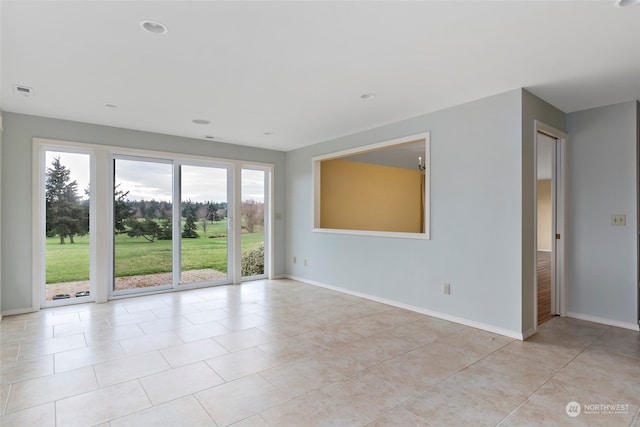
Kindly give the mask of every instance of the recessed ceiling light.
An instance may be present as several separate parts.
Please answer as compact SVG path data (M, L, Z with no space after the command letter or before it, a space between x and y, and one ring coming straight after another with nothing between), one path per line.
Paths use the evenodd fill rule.
M205 125L210 124L210 121L209 121L205 119L193 119L192 122L196 124Z
M163 24L156 21L148 20L144 20L140 22L140 26L145 30L151 33L156 34L165 34L168 32L168 28Z
M360 96L361 99L366 100L370 100L376 97L376 94L372 93L365 93Z
M637 5L640 5L640 0L616 0L616 6L621 7L625 7Z
M273 135L276 132L270 131L266 131L268 132L264 132L264 135L267 136Z
M215 136L211 135L204 135L203 137L204 139L213 140L215 139Z
M116 109L120 107L119 106L115 104L107 103L105 103L104 106L108 108Z

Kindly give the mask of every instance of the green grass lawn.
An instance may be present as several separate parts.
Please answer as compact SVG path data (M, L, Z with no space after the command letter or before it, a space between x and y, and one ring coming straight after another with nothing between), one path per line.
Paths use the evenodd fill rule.
M157 240L152 243L142 238L132 238L125 235L117 235L115 239L115 276L119 277L168 272L172 271L172 242L167 240ZM85 280L89 280L89 236L73 238L76 243L60 245L58 237L46 238L46 284ZM223 272L227 272L227 237L211 238L205 237L199 224L199 238L182 240L182 271L210 268ZM242 234L242 251L244 252L260 245L264 240L263 232ZM208 224L206 236L226 234L226 222L222 221L216 224Z

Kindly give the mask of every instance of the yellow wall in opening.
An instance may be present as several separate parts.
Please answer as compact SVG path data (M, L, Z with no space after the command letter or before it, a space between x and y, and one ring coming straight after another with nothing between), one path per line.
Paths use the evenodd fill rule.
M421 233L421 199L420 195L422 175L419 171L385 166L334 159L321 162L321 228Z

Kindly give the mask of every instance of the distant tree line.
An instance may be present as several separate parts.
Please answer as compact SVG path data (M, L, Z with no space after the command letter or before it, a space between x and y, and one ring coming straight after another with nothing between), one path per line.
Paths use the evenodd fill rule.
M114 230L116 234L126 234L131 237L142 237L151 242L157 240L170 240L172 236L172 214L173 204L169 202L153 200L130 200L128 196L129 192L125 192L116 186L114 193ZM220 221L226 218L227 212L227 203L210 201L198 202L188 200L182 204L181 216L186 220L181 234L183 238L198 238L197 227L197 221L201 221L202 229L206 233L207 223Z

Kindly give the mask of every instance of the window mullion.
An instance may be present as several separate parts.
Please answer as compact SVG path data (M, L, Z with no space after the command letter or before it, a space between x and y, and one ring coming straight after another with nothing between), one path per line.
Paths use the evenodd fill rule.
M172 232L173 258L173 265L172 269L173 275L173 288L176 289L180 283L181 271L181 247L182 243L181 230L181 206L182 202L181 189L181 164L178 162L174 162L173 167L173 187Z

